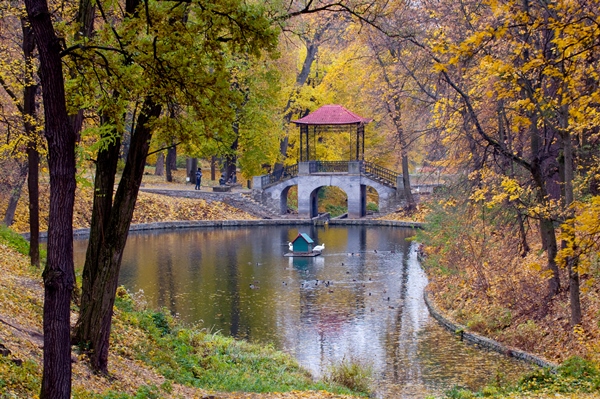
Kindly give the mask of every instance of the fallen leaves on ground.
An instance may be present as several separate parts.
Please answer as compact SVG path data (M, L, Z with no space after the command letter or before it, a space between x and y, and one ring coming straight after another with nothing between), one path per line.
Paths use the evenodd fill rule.
M167 196L140 192L133 217L132 224L162 221L212 220L237 220L254 219L254 217L243 211L221 202L215 201L210 203L203 199L197 199Z
M137 199L136 206L131 224L167 221L223 220L234 220L255 219L250 214L219 201L209 202L203 199L185 198L140 192ZM73 225L75 229L89 227L91 222L93 196L93 187L80 186L77 188L74 208ZM24 191L18 205L12 229L18 232L29 232L29 218L28 197L26 191ZM49 186L45 184L40 184L40 231L47 231L49 203Z

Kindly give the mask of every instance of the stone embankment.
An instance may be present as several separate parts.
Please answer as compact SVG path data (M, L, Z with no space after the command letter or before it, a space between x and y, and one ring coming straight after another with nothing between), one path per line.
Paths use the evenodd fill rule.
M219 220L197 221L173 221L146 223L131 225L129 231L169 230L208 227L229 227L252 226L274 226L297 225L314 225L315 221L307 219L289 219L265 219L243 220ZM419 228L420 224L416 223L396 221L374 220L333 220L328 223L331 225L357 225L380 226L390 226L410 228ZM73 230L74 237L85 238L89 233L89 228L83 228ZM40 232L40 238L46 238L46 232ZM29 240L29 233L23 233L22 236Z
M450 321L446 316L441 314L429 296L428 291L425 289L424 296L425 302L431 315L445 328L459 336L460 339L464 341L484 349L494 351L500 353L509 357L513 357L519 360L545 368L556 369L558 365L541 358L530 353L506 346L496 341L472 332L467 331L467 327Z

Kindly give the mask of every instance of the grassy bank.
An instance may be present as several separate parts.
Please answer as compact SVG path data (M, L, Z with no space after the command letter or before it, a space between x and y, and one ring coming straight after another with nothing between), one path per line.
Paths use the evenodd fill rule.
M73 348L73 398L200 398L212 395L217 398L258 397L241 392L288 392L279 394L263 394L259 397L339 397L352 393L349 389L330 383L316 381L289 356L270 347L260 346L210 333L200 326L184 326L166 312L146 308L144 298L130 294L120 287L115 307L108 378L93 374L77 348ZM18 236L4 228L0 230L0 266L3 277L0 281L0 343L11 353L0 357L0 398L35 398L39 392L42 368L42 310L43 290L40 270L31 267L23 253L27 243ZM75 308L71 320L76 317Z

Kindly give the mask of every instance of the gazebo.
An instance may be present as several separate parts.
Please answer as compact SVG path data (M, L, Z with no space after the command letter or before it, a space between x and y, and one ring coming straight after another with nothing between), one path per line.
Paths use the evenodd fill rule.
M300 149L299 162L316 161L316 145L318 136L322 133L349 133L350 141L350 155L348 161L360 161L364 160L364 128L372 119L362 117L348 110L340 105L333 104L331 105L324 105L313 112L302 118L291 121L300 127Z
M321 187L336 187L345 192L347 197L348 218L360 218L366 214L367 196L367 187L371 187L377 192L379 199L379 209L385 211L395 208L403 199L396 187L401 187L402 180L397 173L365 160L365 125L372 120L362 117L346 109L342 105L324 105L305 117L293 121L300 129L299 157L297 164L289 165L277 172L255 177L253 181L253 193L254 199L284 215L288 211L287 198L290 188L297 185L297 207L299 217L304 218L320 217L318 210L318 194Z

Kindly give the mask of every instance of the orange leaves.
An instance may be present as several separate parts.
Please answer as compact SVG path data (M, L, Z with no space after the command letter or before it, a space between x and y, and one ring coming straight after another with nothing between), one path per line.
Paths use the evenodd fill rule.
M253 219L253 217L246 213L238 209L218 201L208 203L208 202L202 199L196 199L166 196L141 192L136 203L136 208L133 217L132 223L145 223L161 221L207 220Z
M208 202L202 199L176 197L140 192L136 204L132 224L165 221L210 220L252 219L252 216L243 211L218 201ZM86 228L90 226L92 207L92 200L93 187L78 187L76 194L73 225L74 228ZM29 216L27 191L24 190L15 215L15 220L11 228L18 232L25 232L29 230ZM47 231L49 196L49 189L47 184L42 184L40 188L40 231Z

